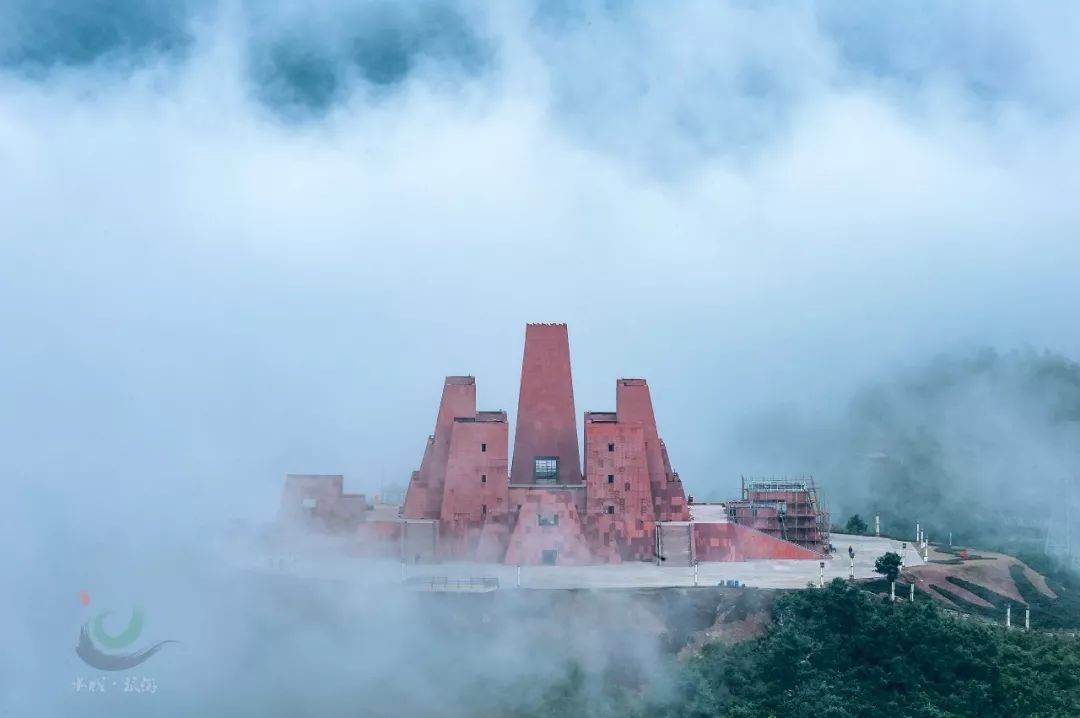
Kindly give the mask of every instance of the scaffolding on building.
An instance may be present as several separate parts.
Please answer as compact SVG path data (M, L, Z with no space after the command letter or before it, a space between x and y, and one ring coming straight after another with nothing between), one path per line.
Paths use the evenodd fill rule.
M825 555L829 550L829 514L820 501L813 477L793 479L785 478L747 479L744 475L741 479L742 494L740 499L727 502L728 519L732 522L750 527L772 536L804 547Z

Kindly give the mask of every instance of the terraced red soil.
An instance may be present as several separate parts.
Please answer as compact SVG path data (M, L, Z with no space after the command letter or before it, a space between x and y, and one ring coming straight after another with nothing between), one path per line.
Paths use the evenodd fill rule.
M1026 576L1041 593L1052 598L1057 598L1047 585L1044 578L1021 561L1008 555L979 551L977 558L971 558L957 564L932 563L936 560L946 561L956 559L956 555L940 552L931 547L929 554L931 563L921 566L905 568L902 576L914 580L918 588L947 603L953 603L935 589L940 588L978 606L988 607L992 604L947 580L950 577L959 578L984 587L993 592L1021 603L1025 603L1010 573L1012 565L1021 565Z

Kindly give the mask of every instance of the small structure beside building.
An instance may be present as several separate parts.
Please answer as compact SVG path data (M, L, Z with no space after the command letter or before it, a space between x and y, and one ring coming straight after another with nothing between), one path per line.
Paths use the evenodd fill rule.
M829 544L829 516L819 502L815 483L812 477L800 479L749 479L742 477L742 498L725 502L729 520L733 523L755 529L772 537L795 544L819 553L827 553Z

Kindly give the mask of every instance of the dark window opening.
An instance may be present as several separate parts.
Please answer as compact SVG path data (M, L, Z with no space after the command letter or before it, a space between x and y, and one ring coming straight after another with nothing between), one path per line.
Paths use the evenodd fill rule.
M486 443L482 443L481 446L481 450L482 452L486 452L487 448L487 444Z
M624 490L626 491L630 491L631 490L631 486L630 482L626 482L624 486Z
M608 475L607 478L607 483L609 484L613 484L614 482L614 475Z
M487 506L488 505L484 504L482 506L482 514L485 515L487 514Z
M615 448L615 444L613 443L608 443L608 451L610 452L614 452Z
M614 510L615 510L613 505L609 505L607 508L607 513L610 514L614 514Z
M481 476L481 481L482 483L486 483L487 479L487 476L483 474Z
M557 563L558 551L556 550L542 550L542 563L545 565L554 565Z
M558 457L535 457L534 466L534 482L544 484L555 484L558 480Z
M538 514L538 526L557 526L559 522L557 512L552 514Z

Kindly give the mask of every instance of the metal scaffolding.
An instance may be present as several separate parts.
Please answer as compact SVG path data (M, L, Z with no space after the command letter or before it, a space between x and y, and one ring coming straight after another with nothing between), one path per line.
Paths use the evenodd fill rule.
M819 500L814 479L810 477L794 479L783 478L747 479L744 475L741 479L742 491L741 499L726 503L729 521L750 527L786 541L800 545L820 553L827 553L829 548L829 516Z

